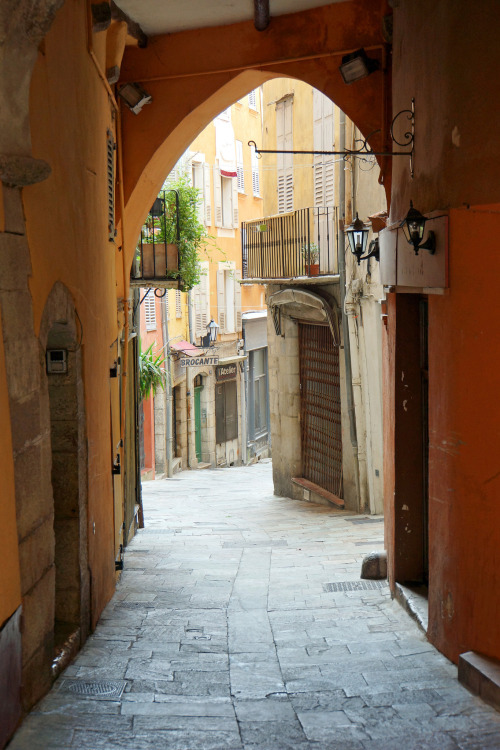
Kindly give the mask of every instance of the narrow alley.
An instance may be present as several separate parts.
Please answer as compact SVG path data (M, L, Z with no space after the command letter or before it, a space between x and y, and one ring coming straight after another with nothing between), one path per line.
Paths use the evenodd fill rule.
M181 473L170 479L146 483L143 488L146 523L126 551L123 576L93 635L47 696L32 711L9 745L10 750L51 750L56 748L149 750L160 748L183 750L309 750L434 749L438 750L500 748L500 715L459 686L456 667L430 645L418 627L391 597L386 582L359 581L360 563L366 552L383 547L383 517L364 517L272 495L271 461L247 467Z

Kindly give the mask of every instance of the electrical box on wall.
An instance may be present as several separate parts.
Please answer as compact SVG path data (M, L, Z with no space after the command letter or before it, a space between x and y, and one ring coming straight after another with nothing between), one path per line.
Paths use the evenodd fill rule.
M67 373L67 351L62 349L54 349L52 350L47 350L46 355L46 369L48 374L62 374Z

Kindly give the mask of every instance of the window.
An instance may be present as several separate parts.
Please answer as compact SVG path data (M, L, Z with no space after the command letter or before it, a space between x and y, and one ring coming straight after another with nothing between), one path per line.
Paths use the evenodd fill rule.
M253 146L252 147L251 155L252 171L252 183L253 195L260 198L260 187L259 168L259 164L257 155Z
M277 155L278 183L278 213L284 213L293 211L293 155L289 153L281 153ZM276 104L277 149L280 151L289 151L293 149L293 97L289 96Z
M252 109L256 111L257 110L256 95L256 90L252 90L248 95L248 98L249 108Z
M226 177L221 175L219 167L217 165L214 170L214 191L215 213L215 226L227 229L238 228L239 224L238 205L238 192L237 177Z
M204 162L204 155L200 154L196 154L197 159L191 162L191 176L192 184L198 191L198 199L197 210L198 220L206 226L211 226L211 197L210 174L210 166Z
M156 330L157 326L156 319L156 299L152 290L151 290L144 299L144 303L145 323L147 331L152 330Z
M193 295L195 322L195 335L198 337L207 335L206 327L210 320L210 288L209 265L209 261L200 262L200 282L193 289Z
M314 89L313 94L313 147L315 151L334 151L334 105L332 101L320 92ZM334 206L334 173L335 167L333 155L314 155L314 206Z
M237 173L237 185L239 193L245 193L244 176L243 148L242 141L236 140L236 151Z
M176 318L182 318L182 303L181 292L180 290L176 290L175 302L176 308Z
M229 263L225 265L221 263L217 272L217 290L218 320L220 333L234 333L242 330L241 311L241 286L239 282L241 278L241 271L231 267Z
M253 370L254 430L254 435L258 436L268 431L267 417L268 407L268 390L267 375L266 348L250 351L251 366Z

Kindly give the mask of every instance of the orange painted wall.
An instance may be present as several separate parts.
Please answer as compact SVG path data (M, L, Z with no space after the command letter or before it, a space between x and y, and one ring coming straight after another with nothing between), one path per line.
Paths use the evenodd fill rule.
M500 204L453 210L450 214L450 292L446 296L429 296L430 474L430 564L433 571L430 589L431 636L448 656L455 660L463 651L476 650L500 660L498 625L500 619L500 464L498 448L500 437L499 375L500 369L500 300L496 275L484 271L496 268L499 247L500 225Z
M81 323L89 473L89 560L92 573L92 612L94 622L113 591L115 579L114 559L121 529L121 476L114 479L114 498L110 463L120 439L120 417L118 380L109 381L109 369L117 355L117 339L124 315L117 313L117 270L122 266L117 244L108 241L107 217L106 132L114 129L114 114L105 88L87 49L86 4L80 0L65 5L59 12L39 54L32 79L30 103L33 156L45 159L52 166L52 174L45 182L26 188L23 194L32 267L30 286L33 301L35 330L38 331L46 299L54 283L59 280L66 285L72 294ZM97 42L96 54L103 66L105 61L105 36ZM112 429L110 425L110 403L112 412Z
M491 29L498 26L498 2L489 0L477 4L424 0L417 3L401 3L394 8L393 114L408 106L411 97L415 96L415 177L411 180L405 160L394 160L391 221L399 221L408 209L410 198L421 212L449 212L449 288L444 295L429 295L429 428L430 432L429 501L430 550L429 599L429 637L451 660L470 648L500 659L498 624L500 612L500 530L498 445L500 418L498 395L500 348L498 329L500 306L496 278L500 230L497 127L500 104L500 81L496 75L488 79L488 96L485 92L484 71L498 68L498 47L491 44ZM389 334L385 353L390 357L398 324L397 305L390 305ZM393 478L399 467L386 467L386 507L392 509L394 502ZM384 414L389 439L396 413L391 401ZM394 537L388 533L389 561L394 560ZM385 454L389 465L393 456Z
M2 573L0 577L0 630L4 623L21 604L20 574L17 535L14 478L14 469L12 455L12 443L10 429L10 421L6 374L5 369L3 340L0 335L0 423L2 427L0 435L0 510L2 522L0 524L0 548L2 552Z

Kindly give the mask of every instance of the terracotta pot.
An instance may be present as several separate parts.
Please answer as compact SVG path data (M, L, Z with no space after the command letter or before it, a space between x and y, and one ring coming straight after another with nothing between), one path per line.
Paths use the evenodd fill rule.
M318 276L319 274L319 263L315 263L315 264L306 265L306 271L307 275L312 276Z

